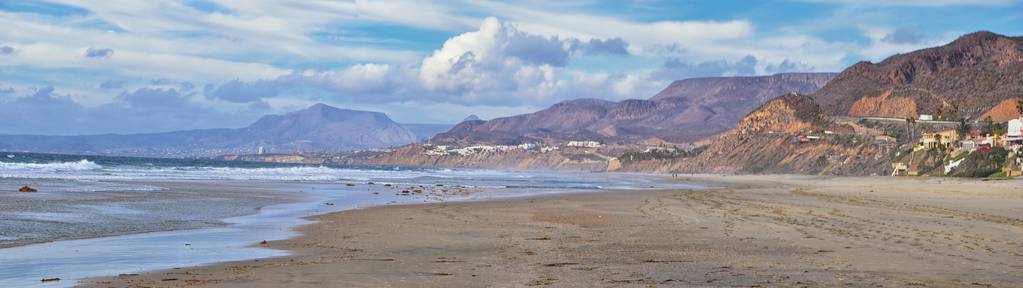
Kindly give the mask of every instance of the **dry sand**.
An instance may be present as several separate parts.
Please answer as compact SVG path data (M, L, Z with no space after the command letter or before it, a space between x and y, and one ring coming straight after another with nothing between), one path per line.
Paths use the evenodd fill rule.
M272 242L267 246L293 251L293 256L88 280L85 285L91 287L508 287L538 286L573 287L725 286L730 287L1020 287L1023 283L1023 182L935 178L847 178L800 176L699 176L691 180L725 184L728 188L701 190L608 192L498 201L379 207L313 217L320 223L298 228L305 235L292 240Z

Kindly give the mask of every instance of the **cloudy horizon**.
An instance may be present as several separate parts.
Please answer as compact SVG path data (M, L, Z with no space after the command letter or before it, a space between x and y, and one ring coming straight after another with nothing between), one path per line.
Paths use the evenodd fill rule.
M319 102L343 108L383 112L402 123L456 123L472 113L486 119L535 111L560 101L578 98L617 100L650 97L673 80L713 76L766 75L785 72L837 72L858 61L879 61L894 54L944 44L964 34L982 30L1009 35L1023 35L1023 2L1014 0L863 1L807 0L752 2L742 9L709 1L667 2L527 1L516 4L484 1L456 1L440 3L392 1L346 1L296 2L221 0L201 1L106 1L52 0L0 2L0 18L7 26L0 35L0 105L6 113L0 114L0 133L68 135L106 133L131 133L245 126L264 114L281 114Z

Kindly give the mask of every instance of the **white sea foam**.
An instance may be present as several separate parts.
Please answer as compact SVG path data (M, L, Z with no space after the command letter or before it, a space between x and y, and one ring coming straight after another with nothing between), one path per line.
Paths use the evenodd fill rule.
M61 171L80 171L101 169L102 166L83 158L82 160L74 162L63 162L41 163L0 162L0 171L22 171L29 170L50 172Z
M255 168L194 166L156 167L150 165L136 166L115 166L105 167L85 159L75 162L35 163L0 162L0 178L56 179L65 180L136 180L141 179L164 180L256 180L279 181L367 181L377 179L412 179L424 177L440 179L487 177L507 175L501 172L478 170L404 170L364 169L318 166L264 167Z

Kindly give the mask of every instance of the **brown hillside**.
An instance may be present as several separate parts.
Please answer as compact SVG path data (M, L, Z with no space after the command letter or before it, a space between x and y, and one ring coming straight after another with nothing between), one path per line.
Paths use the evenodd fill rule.
M946 45L893 56L879 63L860 62L842 72L813 96L829 115L875 116L888 117L912 117L921 114L931 114L941 116L949 119L959 117L977 118L1006 100L1023 98L1023 37L1009 37L989 32L976 32L962 37ZM958 107L958 115L952 115L954 107Z
M825 135L824 139L799 144L795 139L799 132L829 130L848 132L854 129L833 124L824 116L823 111L809 95L789 94L770 101L746 116L736 128L712 140L705 151L696 157L681 159L655 169L662 172L767 173L835 174L881 174L888 161L885 148L874 144L874 138L845 135ZM650 170L642 163L637 167L626 167L625 170Z

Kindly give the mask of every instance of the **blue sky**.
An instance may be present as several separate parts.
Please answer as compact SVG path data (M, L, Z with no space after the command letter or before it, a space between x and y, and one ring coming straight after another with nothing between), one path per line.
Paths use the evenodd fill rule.
M983 30L1009 35L1023 35L1023 0L858 0L714 1L517 1L513 3L482 1L284 1L250 0L123 1L54 0L50 1L0 1L0 75L0 133L72 134L153 132L184 129L245 126L263 114L288 112L319 102L341 107L385 112L396 120L409 123L455 123L471 113L490 118L533 111L570 98L599 98L611 100L649 97L675 79L709 76L761 75L802 71L833 72L862 60L879 61L891 55L946 43L963 34Z

